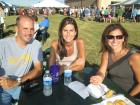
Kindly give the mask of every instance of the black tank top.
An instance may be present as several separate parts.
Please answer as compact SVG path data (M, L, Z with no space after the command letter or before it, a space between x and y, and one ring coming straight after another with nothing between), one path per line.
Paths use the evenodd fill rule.
M116 66L112 68L108 71L108 77L112 80L119 86L124 90L129 93L134 86L136 82L135 80L133 71L129 64L129 60L128 62L130 56L128 57L125 58L127 59L124 59L121 63ZM108 66L112 64L113 64L112 57L111 59L111 55L109 55L109 60L108 58L109 63ZM117 61L115 62L117 62L122 59L126 56L131 53L131 49L127 54Z

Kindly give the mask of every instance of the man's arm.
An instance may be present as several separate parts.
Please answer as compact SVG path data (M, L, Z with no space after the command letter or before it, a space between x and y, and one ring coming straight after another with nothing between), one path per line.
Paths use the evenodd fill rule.
M34 65L33 69L29 70L30 71L19 78L21 78L20 82L14 79L8 78L10 77L6 77L4 76L0 77L0 85L3 89L7 89L15 87L20 85L25 82L25 81L35 79L33 78L37 77L42 74L42 61L41 63L42 59L42 53L41 46L40 44L34 52L33 59L33 64L34 62L33 66Z
M21 77L21 82L23 83L27 81L27 80L31 80L41 75L42 73L42 63L39 61L38 61L34 63L34 68L31 70L26 74Z
M40 43L39 46L34 50L33 59L32 57L33 63L33 69L29 70L29 72L21 77L21 82L23 83L27 81L27 80L31 80L41 75L42 73L42 64L43 58L42 51Z
M35 78L36 77L40 76L42 73L42 65L40 61L38 61L34 64L34 68L31 70L26 74L21 77L21 83L20 83L16 80L12 79L8 77L0 77L0 86L4 89L9 89L20 85L28 80L31 80Z

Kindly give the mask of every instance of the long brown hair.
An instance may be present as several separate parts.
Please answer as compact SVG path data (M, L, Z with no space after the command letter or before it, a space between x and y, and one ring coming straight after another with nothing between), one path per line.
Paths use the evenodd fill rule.
M58 40L58 53L60 57L60 59L64 59L62 58L67 56L67 51L65 47L65 41L62 34L63 29L66 25L71 24L74 26L76 33L75 38L74 36L74 40L77 39L78 35L78 27L76 22L73 18L69 17L65 17L61 22L59 26L58 37L59 37Z

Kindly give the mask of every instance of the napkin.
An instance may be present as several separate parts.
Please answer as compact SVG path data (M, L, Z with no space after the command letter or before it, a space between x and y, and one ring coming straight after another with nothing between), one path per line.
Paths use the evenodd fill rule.
M102 96L109 90L107 86L103 84L96 85L90 84L87 86L87 89L90 95L95 98L100 98Z
M84 99L86 99L89 95L87 88L84 84L78 81L74 81L72 82L67 86L79 95Z

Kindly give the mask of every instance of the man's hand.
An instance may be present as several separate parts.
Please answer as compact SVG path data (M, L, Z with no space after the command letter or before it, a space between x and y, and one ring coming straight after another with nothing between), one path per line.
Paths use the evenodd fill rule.
M11 79L7 77L0 77L0 86L4 89L8 89L13 88L19 85L20 84L16 81L18 80Z

